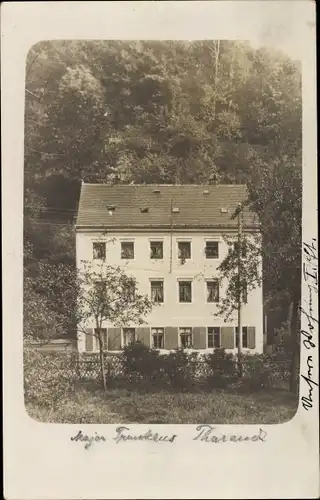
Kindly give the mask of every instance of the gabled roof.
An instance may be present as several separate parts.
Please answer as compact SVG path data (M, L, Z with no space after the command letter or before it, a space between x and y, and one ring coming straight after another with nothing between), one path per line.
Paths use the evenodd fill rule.
M171 227L192 228L237 227L237 218L231 219L238 205L246 199L246 185L160 185L156 184L142 185L122 185L90 184L82 183L76 224L76 228L87 227L130 228L162 228ZM243 227L257 227L257 218L245 208L243 214Z

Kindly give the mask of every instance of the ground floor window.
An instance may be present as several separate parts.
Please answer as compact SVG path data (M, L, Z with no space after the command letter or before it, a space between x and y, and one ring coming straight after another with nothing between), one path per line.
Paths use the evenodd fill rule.
M243 348L247 348L248 346L248 327L244 326L243 328L242 326L242 346ZM236 347L238 347L239 343L238 327L235 328L235 333Z
M163 349L164 347L164 328L152 328L152 345L154 349Z
M184 328L180 328L180 343L181 347L186 348L191 348L192 346L192 328L186 327L182 327Z
M135 342L136 338L136 335L135 328L124 328L123 331L123 345L124 347L129 345L130 343Z
M100 349L99 341L99 337L101 338L103 342L103 346L104 350L107 350L107 329L105 328L98 329L96 327L94 330L94 338L96 351ZM99 333L99 329L100 331L100 336Z
M221 346L221 342L220 327L208 327L208 340L207 342L208 348L220 348Z

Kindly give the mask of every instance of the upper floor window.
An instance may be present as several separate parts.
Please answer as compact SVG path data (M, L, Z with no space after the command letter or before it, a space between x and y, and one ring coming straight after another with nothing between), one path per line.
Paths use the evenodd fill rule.
M123 345L124 347L129 345L131 343L135 342L136 335L135 334L135 328L124 328L123 331Z
M208 259L215 259L219 258L219 242L217 241L206 241L205 252L207 260Z
M184 260L192 258L191 257L191 242L187 241L179 241L178 244L178 257L180 260Z
M248 257L247 256L247 246L245 241L243 241L242 244L242 249L241 256L244 258ZM239 243L240 242L236 241L232 244L234 252L238 255L239 249Z
M243 348L247 348L248 346L248 328L245 326L243 326L242 329L242 346ZM239 342L238 327L236 327L235 330L235 339L236 347L238 347Z
M164 301L164 290L163 281L161 280L153 280L155 281L151 281L151 300L154 302L159 303L163 303Z
M208 281L207 282L207 302L219 302L219 281L216 279Z
M104 242L94 242L93 245L93 259L98 259L105 260L106 254L106 243Z
M221 340L220 331L220 327L208 327L208 340L207 342L208 348L220 348L221 346Z
M188 327L189 328L183 327L185 328L180 328L180 344L182 348L188 348L192 347L192 328Z
M150 243L150 258L153 259L163 259L163 242L161 241L153 241L151 242Z
M132 242L121 242L121 259L134 259L134 243Z
M184 302L188 303L192 302L192 285L191 281L179 281L179 302Z
M164 328L152 328L152 344L154 349L163 349L164 347Z

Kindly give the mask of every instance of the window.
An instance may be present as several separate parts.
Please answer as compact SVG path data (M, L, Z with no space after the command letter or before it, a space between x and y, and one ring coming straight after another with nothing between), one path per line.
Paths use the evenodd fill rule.
M134 259L134 243L132 242L121 242L121 259Z
M244 240L242 243L242 257L245 258L246 258L247 254L247 246ZM233 249L236 254L238 254L239 245L238 241L234 242L233 243Z
M245 325L243 328L242 326L242 346L243 348L247 348L248 346L248 329ZM235 328L236 343L236 347L238 347L239 342L238 327Z
M208 259L215 259L219 258L219 242L217 241L208 241L207 240L205 250L207 260Z
M180 260L184 260L192 258L191 257L191 243L189 242L181 241L179 242L178 243L178 257Z
M93 245L93 259L99 259L104 260L106 257L106 246L105 242L94 242Z
M106 282L102 281L96 281L95 283L94 281L94 286L95 294L99 296L102 296L106 291Z
M219 282L216 278L215 280L209 281L207 281L207 302L219 302Z
M180 328L180 343L182 348L191 348L192 344L192 329L190 328Z
M152 344L154 349L163 349L164 347L164 329L162 328L152 328Z
M133 302L135 299L136 287L135 283L130 281L131 282L128 282L125 292L127 297L128 302Z
M180 281L179 284L179 302L181 302L190 303L192 300L192 291L191 287L192 285L190 281Z
M155 242L150 242L150 258L153 259L163 259L163 242L159 241L153 241Z
M135 328L124 328L123 331L123 346L128 346L130 343L135 342Z
M106 350L107 350L107 329L105 328L97 329L96 327L94 330L96 346L97 351L98 350L100 350L98 334L99 336L99 329L100 331L100 338L102 339L103 345L103 349Z
M219 348L221 347L220 332L220 327L208 327L208 343L207 341L208 348Z
M156 281L151 281L151 300L154 302L159 303L163 303L164 301L164 290L163 281L158 280Z

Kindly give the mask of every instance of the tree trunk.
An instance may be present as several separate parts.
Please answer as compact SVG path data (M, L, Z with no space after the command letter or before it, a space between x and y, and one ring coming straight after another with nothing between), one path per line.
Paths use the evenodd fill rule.
M298 395L299 383L299 371L300 353L299 330L298 326L299 312L299 300L294 298L292 305L292 312L290 326L291 337L292 347L291 368L290 381L290 391Z
M101 373L103 380L103 386L105 392L107 390L106 375L105 371L104 354L104 340L100 331L98 335L99 345L99 353L100 365Z

